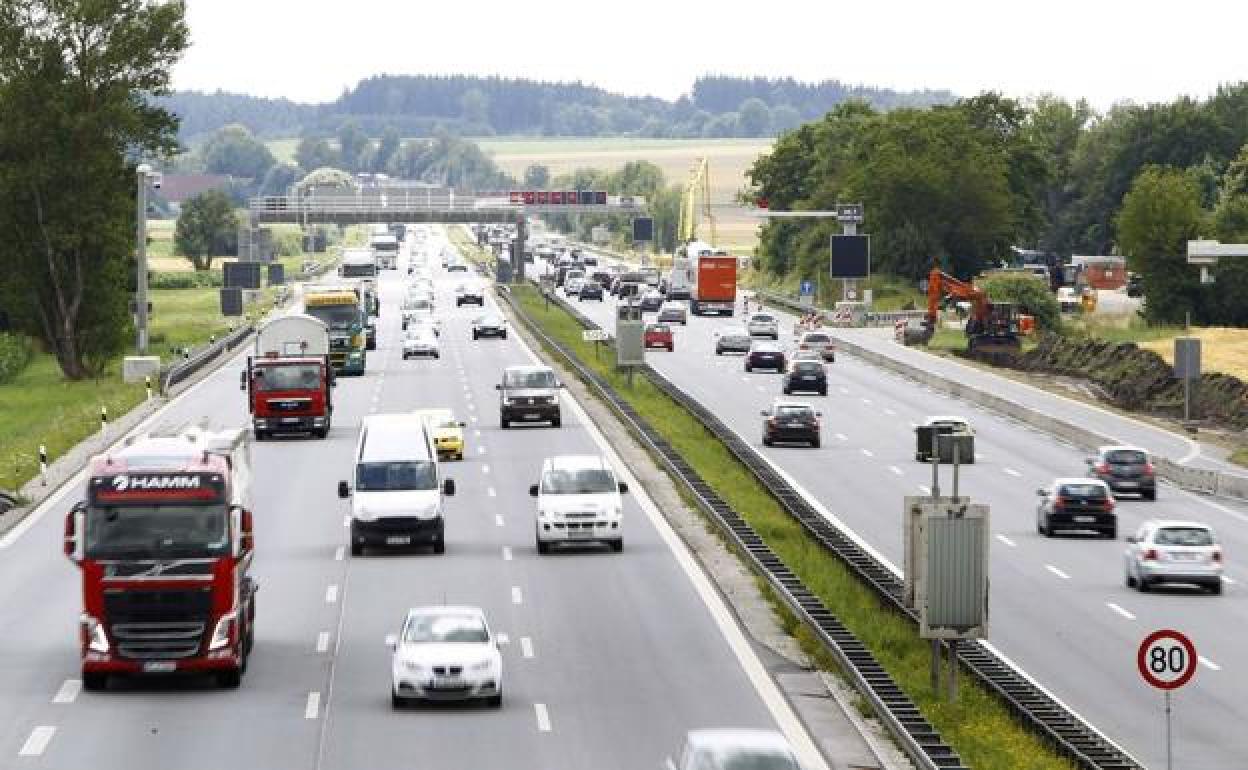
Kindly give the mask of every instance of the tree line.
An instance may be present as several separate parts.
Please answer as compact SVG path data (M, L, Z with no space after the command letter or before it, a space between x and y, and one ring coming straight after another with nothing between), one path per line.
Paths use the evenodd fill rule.
M159 100L159 104L182 118L182 139L189 143L230 124L241 124L260 137L295 136L327 137L336 135L349 120L376 137L391 126L403 136L431 136L442 132L465 136L497 135L691 137L765 137L785 132L847 100L862 100L880 109L953 102L951 92L927 90L908 92L862 86L850 86L834 80L803 84L791 78L750 78L709 75L696 80L690 94L671 101L653 97L628 97L579 83L550 83L502 77L381 75L364 79L333 102L314 105L228 93L177 92Z
M1102 114L1083 103L1044 96L1025 102L989 93L926 109L903 108L884 112L862 102L849 102L779 138L772 153L759 159L748 174L752 185L743 197L781 210L830 208L837 202L863 202L866 213L865 231L871 233L873 270L919 280L935 263L964 278L1010 258L1011 247L1038 249L1064 261L1072 255L1123 254L1144 279L1148 314L1157 321L1182 321L1188 311L1199 322L1248 322L1248 303L1232 301L1240 265L1223 264L1213 285L1199 286L1199 274L1185 262L1186 238L1201 235L1231 239L1248 237L1248 202L1243 180L1248 177L1248 83L1222 86L1206 101L1184 97L1168 103L1119 105ZM813 276L827 271L829 234L840 229L831 221L773 220L761 230L760 266L771 274Z

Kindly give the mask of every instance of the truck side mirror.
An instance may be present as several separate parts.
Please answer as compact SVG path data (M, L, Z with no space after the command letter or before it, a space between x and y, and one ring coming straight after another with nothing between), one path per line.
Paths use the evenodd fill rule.
M456 485L453 479L448 478L443 481L443 493L447 496L454 496L456 492Z
M765 417L769 416L769 411L767 410L760 410L760 416L764 416Z
M1047 490L1043 489L1044 488L1040 488L1036 490L1036 494L1039 496L1047 496Z
M254 524L252 511L243 507L240 512L240 556L251 553L254 547L253 524Z
M75 563L80 564L83 559L84 551L81 534L85 529L85 514L87 506L85 501L79 501L68 512L65 519L63 548L66 557Z
M240 391L246 391L247 387L247 371L240 371L239 381L240 379Z
M494 386L496 390L502 390L502 385L500 384L495 384L495 386Z
M347 481L341 480L338 484L338 496L343 499L349 498L351 494L351 489Z
M628 486L626 482L618 482L617 486L619 494L627 494L629 490Z
M539 497L539 484L531 484L529 488L529 495L533 497Z
M458 427L462 428L466 427L466 423L463 421L458 421L457 423Z

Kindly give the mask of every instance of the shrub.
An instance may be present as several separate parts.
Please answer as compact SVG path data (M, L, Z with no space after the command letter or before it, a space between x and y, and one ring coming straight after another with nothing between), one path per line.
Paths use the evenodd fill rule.
M33 355L33 348L30 340L27 336L9 333L0 333L0 383L5 383L12 380L25 369Z
M223 273L219 270L200 271L169 272L153 272L149 274L149 289L185 289L221 287L223 283Z
M1058 331L1061 326L1060 308L1055 297L1048 287L1047 283L1029 275L1017 275L1008 274L987 276L977 281L977 285L985 291L990 299L995 301L1016 303L1023 311L1034 315L1039 330Z

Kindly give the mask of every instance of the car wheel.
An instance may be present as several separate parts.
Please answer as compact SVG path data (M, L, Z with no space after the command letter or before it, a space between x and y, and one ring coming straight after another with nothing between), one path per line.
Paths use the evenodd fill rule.
M791 395L792 391L790 387L785 386L782 389L783 394L787 395Z
M391 704L393 709L398 710L405 708L407 705L407 699L399 695L392 690L391 697Z
M508 337L507 333L505 332L504 332L500 335L501 339L507 339Z
M750 364L747 362L744 366L744 371L748 372L752 372L752 368Z
M510 421L505 418L500 418L500 424L501 428L505 430L510 428Z
M765 435L764 435L762 439L763 445L769 447L773 445L773 440Z
M1128 570L1125 574L1125 585L1129 588L1135 588L1137 581Z
M82 672L82 683L83 689L92 692L102 691L107 689L108 681L108 674L99 672Z
M811 445L812 447L817 449L821 447L821 437L817 437L812 440Z
M1151 589L1151 581L1145 578L1141 575L1137 581L1137 588L1140 592L1145 593L1149 592Z
M717 347L714 353L718 356L722 355L722 351L721 349Z
M674 347L673 345L669 345L667 348L668 352L674 352Z
M433 546L433 552L436 554L444 554L446 550L446 546L444 536L440 536L435 542Z
M255 430L255 439L257 442L265 440L267 437L267 432L260 430Z
M1037 521L1037 532L1047 537L1052 537L1052 530L1046 517L1043 517Z
M1222 583L1220 579L1215 582L1210 583L1206 586L1209 592L1214 595L1222 595Z
M1148 501L1156 501L1156 489L1145 492L1143 495L1143 498Z
M621 537L616 539L612 540L609 544L612 551L617 553L622 552L623 548L623 541Z
M314 435L319 439L325 439L328 435L330 428L326 427L315 431Z
M479 335L478 335L477 331L474 330L472 334L472 338L474 341L479 339Z
M828 392L826 386L818 391L819 395L823 396L827 396Z
M241 685L242 675L242 671L236 668L218 672L216 676L218 685L223 688L228 689L236 689Z
M351 555L357 557L363 554L364 547L361 543L355 542L351 542Z
M1116 524L1115 526L1105 530L1102 533L1106 539L1117 540L1117 529Z
M561 428L561 417L557 416L552 420L552 428Z
M501 708L502 704L502 694L501 693L487 697L486 700L487 705L492 708Z
M536 546L538 553L544 555L550 553L550 543L542 541L539 537L535 537Z

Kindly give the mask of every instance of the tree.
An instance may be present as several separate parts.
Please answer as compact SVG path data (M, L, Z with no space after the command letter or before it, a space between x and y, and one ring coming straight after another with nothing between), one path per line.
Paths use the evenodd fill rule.
M1019 306L1021 310L1034 316L1038 328L1042 330L1057 331L1061 325L1061 316L1060 307L1055 296L1047 283L1030 275L1008 274L988 275L977 283L992 301L1008 302Z
M305 136L299 142L296 148L295 159L298 166L304 169L316 169L326 167L335 167L341 165L341 157L334 149L326 139L309 137Z
M0 142L0 228L5 245L6 273L0 284L0 299L20 327L42 338L68 379L82 379L102 372L128 340L127 281L134 244L135 158L171 155L176 147L177 118L148 99L169 94L171 68L189 43L184 3L127 0L7 0L0 4Z
M742 101L738 109L738 126L740 135L748 137L760 137L769 135L772 129L772 117L771 112L765 102L758 98L752 97Z
M734 112L726 112L712 118L702 127L702 136L706 138L724 138L738 136L740 131L738 114Z
M1188 173L1172 168L1148 165L1136 178L1125 198L1117 220L1120 247L1127 256L1129 267L1141 274L1146 301L1144 310L1146 317L1155 322L1177 323L1183 321L1187 312L1196 310L1199 292L1198 272L1186 263L1186 241L1198 237L1203 219L1198 185Z
M296 184L303 175L302 170L293 164L283 163L272 166L266 174L260 185L260 194L265 195L285 195L292 186Z
M188 258L197 270L203 271L211 269L213 257L223 255L236 249L238 222L231 199L223 191L209 190L187 200L184 204L175 226L174 243L178 253Z
M481 126L490 126L489 113L490 101L484 92L478 88L473 88L464 92L459 99L460 115L466 123Z
M391 160L399 150L402 142L399 130L392 124L388 124L384 130L374 158L372 167L374 171L383 172L387 170Z
M266 146L255 138L246 127L238 124L232 124L222 128L209 137L200 150L205 171L209 173L227 175L260 181L275 163L275 158Z
M355 120L348 120L340 126L338 134L341 163L346 170L353 171L359 171L366 170L362 163L363 156L370 144L370 139ZM308 168L315 167L300 163Z
M798 127L802 122L801 114L798 110L791 106L786 104L775 106L771 111L772 130L777 134L781 134L792 130Z
M550 183L550 172L547 166L539 164L534 164L527 166L524 172L523 183L526 188L531 189L547 189Z

